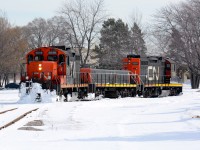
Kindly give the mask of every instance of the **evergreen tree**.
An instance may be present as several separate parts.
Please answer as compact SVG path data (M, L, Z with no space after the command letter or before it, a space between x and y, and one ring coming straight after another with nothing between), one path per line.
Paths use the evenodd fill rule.
M134 23L133 27L131 29L131 41L130 41L132 49L132 53L134 53L134 50L136 54L141 55L146 55L147 51L147 50L144 39L143 40L144 36L141 30L137 24L138 23Z
M173 60L178 64L181 64L183 59L185 56L185 54L183 52L186 50L185 45L183 41L180 33L177 29L173 27L172 30L172 31L169 47L169 51L167 52L167 56Z
M100 45L99 52L97 52L99 57L99 67L101 68L120 69L121 69L121 62L123 57L127 55L130 51L129 42L130 37L130 33L128 27L128 25L124 23L121 19L116 20L112 18L104 22L100 34L101 32Z

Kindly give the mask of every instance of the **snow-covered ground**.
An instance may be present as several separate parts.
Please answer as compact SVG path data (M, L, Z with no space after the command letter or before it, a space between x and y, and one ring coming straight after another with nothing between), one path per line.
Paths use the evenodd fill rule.
M24 97L23 101L19 101L18 90L0 90L0 112L12 108L18 108L16 114L22 113L26 110L35 108L39 108L38 110L32 113L13 125L0 131L0 150L55 150L176 150L198 150L200 146L200 118L192 118L200 115L200 92L197 90L191 90L189 85L184 85L183 95L175 97L153 98L132 98L110 99L105 99L94 101L72 102L54 102L54 100L43 103L29 103ZM44 130L42 131L17 130L29 122L36 120L42 120L45 125L35 127L35 128ZM0 124L1 122L1 116L7 116L8 119L12 119L13 112L8 112L5 114L0 114Z

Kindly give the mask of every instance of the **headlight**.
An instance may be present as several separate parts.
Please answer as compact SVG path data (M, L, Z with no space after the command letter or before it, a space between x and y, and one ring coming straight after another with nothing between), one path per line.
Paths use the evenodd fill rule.
M39 64L38 66L38 70L41 71L42 69L42 64Z

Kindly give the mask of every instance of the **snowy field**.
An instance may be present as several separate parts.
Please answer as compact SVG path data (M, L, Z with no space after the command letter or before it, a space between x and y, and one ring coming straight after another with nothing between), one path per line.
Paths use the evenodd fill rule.
M194 118L200 115L200 92L197 90L191 90L189 85L184 85L183 95L175 97L155 98L132 98L110 99L104 99L96 101L70 102L67 103L63 102L45 101L45 103L40 103L28 102L27 100L19 101L18 90L0 90L0 112L13 108L18 108L16 111L8 112L4 114L0 114L0 127L5 121L5 116L8 120L30 109L39 108L38 110L28 115L20 121L9 127L0 131L0 150L190 150L199 150L200 144L200 118ZM41 126L34 127L43 131L18 130L29 122L35 120L40 120L45 124Z

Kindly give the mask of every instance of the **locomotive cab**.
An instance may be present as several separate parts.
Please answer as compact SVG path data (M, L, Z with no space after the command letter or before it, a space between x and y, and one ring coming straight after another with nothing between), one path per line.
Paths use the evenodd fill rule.
M66 75L66 53L59 49L52 47L40 47L42 48L38 48L31 51L26 55L26 76L26 80L32 80L34 82L42 83L43 88L54 88L58 87L56 85L60 84L60 77L61 75L64 76ZM23 76L22 78L23 80L21 81L25 80L25 78Z
M164 82L166 83L170 83L171 75L171 70L172 72L171 67L171 63L169 59L166 59L165 62L165 75Z
M141 71L140 68L140 64L141 66L140 61L140 55L128 55L126 59L125 57L122 61L123 61L123 69L125 70L129 70L131 72L132 76L131 75L131 80L133 80L132 82L139 84L140 84L140 80L141 81L139 76Z

